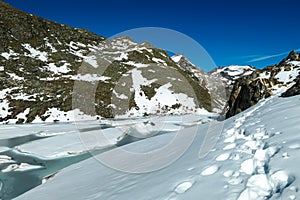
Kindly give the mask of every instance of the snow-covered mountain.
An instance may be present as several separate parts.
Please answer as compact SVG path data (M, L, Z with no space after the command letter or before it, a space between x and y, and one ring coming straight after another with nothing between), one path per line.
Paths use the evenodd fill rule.
M196 113L203 110L211 111L211 98L207 88L202 85L197 77L191 76L192 72L184 70L171 59L166 52L146 43L138 44L126 36L109 40L82 29L76 29L49 21L20 11L0 1L0 13L1 21L0 26L3 33L0 37L0 103L1 107L0 120L3 123L70 121L74 120L74 115L84 118L91 116L97 117L134 116L141 116L155 114L173 114ZM90 94L86 94L98 83L93 93L95 101L91 102L91 106L95 111L91 113L90 108L73 106L79 101L87 102ZM80 89L74 87L74 85L80 86Z
M0 199L7 200L13 199L22 200L90 199L121 200L135 199L142 200L192 200L204 198L211 200L267 200L284 199L295 200L299 198L300 178L299 166L300 160L300 138L299 133L300 103L300 55L293 51L277 65L267 67L261 70L248 66L234 66L220 67L210 72L205 72L182 55L169 56L165 50L161 50L146 42L140 44L125 36L111 39L105 39L86 30L73 28L36 17L13 8L0 0L0 108L0 142ZM223 117L226 112L229 119L222 121ZM30 124L15 125L25 122Z
M185 56L181 55L174 55L172 58L178 65L189 73L191 77L197 78L200 82L200 84L208 89L211 97L211 101L212 107L214 112L223 114L222 113L226 112L227 107L226 105L233 88L235 81L241 77L249 75L253 73L256 69L250 66L239 66L235 65L223 67L219 67L209 72L204 72L201 68L196 66L188 60Z
M1 108L0 115L0 123L8 123L72 121L76 120L118 117L134 117L152 115L199 113L208 111L224 114L226 110L226 104L234 83L239 77L248 75L255 71L251 66L232 66L220 68L207 73L191 63L188 59L181 55L170 57L166 51L157 48L146 42L139 44L127 37L121 37L110 40L94 34L86 30L70 27L52 22L20 11L0 1L1 17L0 28L4 31L0 38L0 104Z
M208 73L208 77L209 81L208 87L212 94L214 102L216 102L215 105L219 105L219 109L220 108L224 109L220 112L224 113L227 111L228 107L227 103L233 88L233 86L238 79L244 76L246 76L252 74L256 69L253 67L249 66L245 66L231 65L232 66L220 67L215 69Z
M230 117L256 104L260 99L264 98L280 93L284 96L291 96L299 94L300 62L299 54L293 51L277 65L269 66L261 70L256 70L249 75L243 76L235 81L232 92L229 99L229 105L230 109L228 113L227 112L227 117Z
M210 75L214 77L217 76L221 76L221 79L229 85L232 85L238 78L252 74L256 69L254 67L250 66L244 66L232 65L230 66L220 67L215 69L210 72Z
M180 55L178 54L171 57L173 61L179 65L182 68L188 72L189 72L191 77L196 77L199 81L202 86L207 86L207 81L208 83L207 76L208 76L206 72L201 69L201 68L196 66L183 55Z

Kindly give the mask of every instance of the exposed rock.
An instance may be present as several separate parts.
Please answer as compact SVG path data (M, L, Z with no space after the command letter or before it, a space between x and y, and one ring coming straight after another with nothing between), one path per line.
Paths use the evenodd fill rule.
M295 95L300 94L299 85L299 77L300 69L299 54L292 50L287 57L281 61L278 65L268 66L262 70L258 70L254 73L249 76L245 76L238 79L235 83L228 102L230 108L225 116L228 118L237 114L256 104L260 100L268 97L272 95L282 93L282 96L291 96ZM287 90L290 86L291 88Z
M240 78L234 85L230 98L228 102L229 108L230 108L226 115L227 119L228 118L237 114L256 104L260 99L268 97L272 94L267 90L266 83L268 80L257 79L260 73L254 72L252 75Z
M284 97L288 97L298 95L300 95L300 78L299 76L296 82L296 84L295 84L280 96Z
M210 93L199 78L194 73L195 68L184 68L173 61L165 51L157 48L146 42L138 44L128 37L121 37L109 40L88 31L52 22L16 9L5 3L0 1L0 103L4 110L0 112L0 123L16 123L31 122L37 119L44 121L56 121L61 118L69 120L67 112L74 110L74 102L84 106L79 108L82 114L111 118L120 115L128 115L175 114L194 113L201 107L211 112L212 108ZM170 92L168 97L159 97L159 90ZM88 90L97 83L95 91ZM75 83L80 86L79 90L74 90ZM170 98L167 102L164 98ZM24 111L29 108L28 113Z

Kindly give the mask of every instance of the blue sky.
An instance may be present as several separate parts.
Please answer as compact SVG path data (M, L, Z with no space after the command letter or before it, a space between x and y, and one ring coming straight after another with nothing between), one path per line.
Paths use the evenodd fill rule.
M212 0L208 1L194 0L174 1L153 0L149 1L119 0L102 1L98 0L86 0L82 1L76 0L52 0L48 1L26 0L3 0L13 6L30 13L61 23L76 27L86 28L102 36L109 37L124 31L135 28L146 27L161 27L176 30L189 36L202 45L213 59L218 66L223 66L233 64L248 65L252 65L259 68L269 65L277 63L288 54L289 50L300 49L300 35L299 16L300 0L246 0L242 1L234 0ZM185 54L185 48L180 53ZM192 61L197 63L197 59Z

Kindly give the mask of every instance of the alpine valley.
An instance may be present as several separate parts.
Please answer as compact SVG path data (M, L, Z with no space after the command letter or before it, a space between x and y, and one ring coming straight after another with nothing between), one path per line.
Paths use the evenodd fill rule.
M196 66L186 56L178 54L171 56L166 50L160 49L147 42L139 43L126 36L109 39L80 28L75 28L53 22L19 10L0 0L0 188L0 199L37 200L69 199L75 200L90 199L119 200L123 199L156 200L176 199L193 200L202 198L216 200L248 200L287 199L294 200L299 198L300 178L299 166L300 162L300 105L300 54L293 51L278 64L259 69L252 66L243 66L235 65L219 67L207 72ZM122 148L136 153L154 152L177 137L180 141L193 140L186 148L184 142L173 145L169 155L176 154L178 149L185 149L185 153L171 164L159 170L154 170L150 173L127 173L113 169L94 158L101 155L117 165L130 166L134 162L120 156L118 149ZM167 160L168 156L149 156L149 162L153 160L157 163ZM199 148L213 142L203 157L199 156ZM106 139L98 140L100 131ZM138 165L133 167L137 171L141 170ZM147 166L146 160L140 167Z

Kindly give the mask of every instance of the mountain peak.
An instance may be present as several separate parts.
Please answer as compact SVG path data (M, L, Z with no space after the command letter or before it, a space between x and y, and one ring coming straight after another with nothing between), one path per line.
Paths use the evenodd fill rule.
M257 70L250 76L245 76L236 80L229 101L230 110L227 114L227 117L230 117L252 106L261 100L261 99L269 97L273 95L290 96L297 95L300 91L299 86L300 78L300 60L299 55L296 51L291 51L288 56L284 59L277 65L269 66L261 70Z
M279 66L283 66L289 64L289 62L298 61L300 61L300 54L298 53L294 50L292 50L288 55L288 56L281 61L278 65Z
M292 50L294 51L291 51L287 57L288 60L295 61L299 60L299 55L296 51Z
M171 57L174 62L177 63L183 58L183 55L179 54L177 54Z

